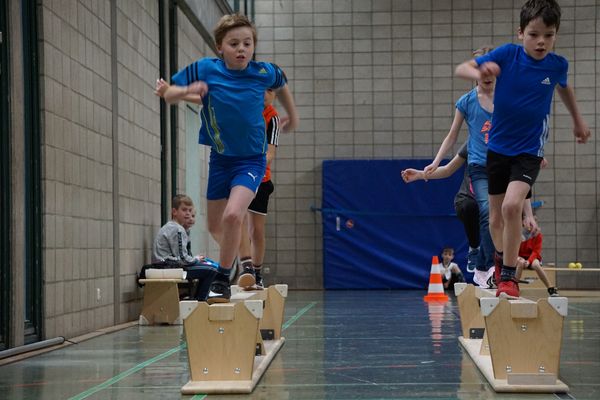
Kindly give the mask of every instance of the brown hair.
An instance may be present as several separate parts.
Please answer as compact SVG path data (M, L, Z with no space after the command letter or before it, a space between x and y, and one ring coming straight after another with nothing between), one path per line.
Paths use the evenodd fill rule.
M238 13L234 13L236 14L225 15L220 19L215 28L214 31L215 42L217 46L221 46L223 40L226 34L231 30L240 27L247 27L251 29L253 37L254 44L256 45L257 39L257 32L255 27L246 16Z
M178 209L180 208L182 204L188 206L193 207L193 203L192 199L188 196L184 194L178 194L172 198L172 208L174 209Z
M537 18L541 18L547 27L555 27L557 32L559 28L561 16L561 8L555 0L529 0L522 7L520 15L520 28L523 33L529 22Z

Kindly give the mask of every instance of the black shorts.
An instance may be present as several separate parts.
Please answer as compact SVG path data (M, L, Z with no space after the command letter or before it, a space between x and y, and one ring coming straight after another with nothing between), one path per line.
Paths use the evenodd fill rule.
M488 191L489 195L497 195L505 193L509 183L513 181L521 181L527 183L532 187L536 180L540 170L540 165L543 158L524 153L514 156L507 156L488 150L487 157ZM531 189L527 196L527 198L531 198Z
M252 212L264 215L267 215L268 203L270 195L274 192L274 186L271 180L261 183L258 189L255 197L247 209Z

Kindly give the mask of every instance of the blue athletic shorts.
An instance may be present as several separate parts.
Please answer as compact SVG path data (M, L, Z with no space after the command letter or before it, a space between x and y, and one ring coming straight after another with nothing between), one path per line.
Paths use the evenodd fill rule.
M242 186L246 187L255 193L260 185L266 169L266 155L262 154L248 157L240 157L224 156L214 151L211 151L209 165L209 172L206 198L209 200L229 199L230 190L235 186Z

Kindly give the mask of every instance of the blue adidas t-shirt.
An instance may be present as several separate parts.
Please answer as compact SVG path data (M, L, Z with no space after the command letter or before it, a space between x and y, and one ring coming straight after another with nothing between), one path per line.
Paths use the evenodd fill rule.
M469 138L467 143L468 159L470 165L473 164L481 166L486 166L487 154L487 146L491 125L492 113L487 111L479 103L476 87L474 89L460 97L455 106L463 115L467 124L469 134Z
M202 99L203 106L200 114L201 120L201 127L199 137L199 143L211 146L213 150L222 155L229 156L250 156L266 153L268 146L266 140L264 120L262 114L264 107L264 91L269 88L276 89L285 85L284 73L277 67L270 63L251 61L244 70L231 70L227 68L223 60L218 58L203 58L179 71L172 78L172 83L181 86L186 86L195 81L204 81L208 86L208 92Z
M494 100L494 113L488 146L490 150L504 155L511 156L526 153L543 158L543 147L548 138L549 130L549 117L555 85L567 87L568 61L563 57L550 52L543 60L537 60L527 55L522 46L513 44L505 44L489 53L475 59L478 65L491 61L497 63L502 70L497 78Z

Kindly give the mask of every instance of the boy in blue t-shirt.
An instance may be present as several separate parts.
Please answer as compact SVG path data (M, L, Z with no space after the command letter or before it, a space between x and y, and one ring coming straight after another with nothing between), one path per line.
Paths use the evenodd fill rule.
M277 90L280 102L287 112L287 117L281 119L284 132L294 130L299 122L292 95L286 84L285 75L278 67L270 63L252 61L256 42L256 29L245 15L233 14L222 17L214 31L215 39L220 58L204 58L193 63L176 73L172 78L172 85L167 85L161 78L157 81L155 93L171 103L184 100L202 103L199 143L211 146L207 195L207 228L220 246L219 268L208 297L209 303L230 301L229 275L239 247L242 220L264 176L268 144L265 135L265 125L262 114L265 89ZM251 286L255 284L254 275L240 277L240 285Z
M456 76L479 81L489 76L497 76L494 100L494 112L488 145L487 166L489 185L489 224L496 251L494 259L498 282L497 295L519 296L519 288L515 276L522 224L521 220L523 201L536 180L543 156L543 147L548 138L550 108L555 87L573 120L575 137L579 143L586 143L591 134L578 109L573 89L567 83L568 63L566 59L552 52L560 23L561 9L555 0L528 0L521 9L518 36L523 45L506 44L483 56L465 62L457 67Z

